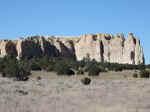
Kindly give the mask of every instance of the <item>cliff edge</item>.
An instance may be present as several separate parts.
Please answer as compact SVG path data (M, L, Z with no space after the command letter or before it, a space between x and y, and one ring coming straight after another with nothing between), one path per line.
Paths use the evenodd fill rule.
M129 33L128 37L126 38L125 39L123 34L116 34L115 36L108 34L92 34L82 35L78 37L71 37L69 38L61 37L47 36L49 37L37 36L29 37L25 39L21 38L17 40L0 40L0 57L3 57L9 54L9 53L13 53L18 59L23 57L44 56L51 56L56 57L60 56L67 57L72 57L78 59L76 60L81 60L86 57L90 57L90 59L95 59L96 61L103 62L107 62L127 64L143 64L144 62L144 57L143 50L140 44L140 40L138 38L134 37L133 33Z

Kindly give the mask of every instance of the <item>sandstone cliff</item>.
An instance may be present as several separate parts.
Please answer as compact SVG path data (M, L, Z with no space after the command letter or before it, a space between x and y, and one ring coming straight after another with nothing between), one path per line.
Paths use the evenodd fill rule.
M139 39L134 37L132 33L129 33L128 38L124 38L124 34L118 34L115 36L108 34L92 34L82 35L78 37L72 37L68 38L60 37L51 37L53 36L45 37L39 36L29 37L25 39L20 38L17 40L0 40L0 57L3 57L9 54L10 52L16 54L17 58L39 56L51 56L58 57L56 56L72 57L78 59L76 60L81 60L86 57L90 57L90 59L94 59L97 61L102 62L106 62L136 64L140 64L144 63L144 56L142 48L140 45L140 43Z

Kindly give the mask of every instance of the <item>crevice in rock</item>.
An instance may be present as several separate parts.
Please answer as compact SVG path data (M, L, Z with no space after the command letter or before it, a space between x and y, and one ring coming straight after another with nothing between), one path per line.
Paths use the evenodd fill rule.
M125 39L123 39L122 42L122 47L124 47Z
M135 64L135 53L136 52L132 51L131 50L130 57L133 62L132 64Z
M104 62L104 46L102 41L100 41L100 50L101 62Z
M133 41L136 46L136 40L137 39L133 38Z

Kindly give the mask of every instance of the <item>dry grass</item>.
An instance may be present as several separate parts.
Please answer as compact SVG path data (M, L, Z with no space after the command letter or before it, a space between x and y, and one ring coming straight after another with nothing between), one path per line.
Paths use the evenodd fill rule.
M150 112L150 101L149 103L150 97L150 80L140 79L135 79L131 78L133 72L135 71L113 72L103 73L96 77L92 77L92 81L89 86L85 86L79 81L83 76L70 76L72 77L64 76L58 76L53 73L49 73L40 71L42 72L32 72L34 76L31 76L30 80L26 82L20 82L14 81L10 79L4 78L0 78L0 112ZM37 76L41 76L42 80L37 80Z

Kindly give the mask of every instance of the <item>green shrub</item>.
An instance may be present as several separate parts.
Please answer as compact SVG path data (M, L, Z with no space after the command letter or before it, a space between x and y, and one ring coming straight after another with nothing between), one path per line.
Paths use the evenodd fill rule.
M7 63L6 61L5 66L3 70L3 74L7 75L5 76L8 77L16 77L16 73L18 73L18 70L19 68L17 64L17 60L11 59L13 60L7 60Z
M70 67L65 63L60 63L62 62L58 63L55 65L55 70L58 75L74 75L75 74L73 70L72 71L71 67Z
M98 67L98 66L97 62L93 60L94 61L88 61L85 66L85 72L88 72L94 65L94 67Z
M77 75L83 75L84 73L84 71L80 69L80 70L77 71Z
M105 62L107 63L99 63L100 65L107 69L112 71L116 71L117 73L117 71L128 70L132 70L139 69L137 70L141 69L139 70L145 69L145 65L143 64L138 65L130 64L123 64L115 63L111 63Z
M150 72L147 70L141 70L139 74L140 76L140 78L149 78L150 76Z
M105 69L106 68L100 65L98 67L100 70L100 72L107 72L107 70Z
M109 67L109 70L116 71L116 72L121 71L123 70L123 66L120 64L115 63L111 63Z
M91 79L87 77L86 77L82 79L81 80L82 84L87 85L89 85L91 83Z
M55 65L50 65L52 64L48 65L48 67L46 69L47 72L51 72L55 70Z
M41 80L42 79L39 75L37 78L37 80Z
M32 63L31 66L31 70L36 71L41 71L42 70L39 64L37 63Z
M5 66L6 60L4 58L0 58L0 72L2 73Z
M29 65L26 64L28 63L19 62L15 59L8 59L5 64L5 66L3 70L2 75L5 77L15 78L19 81L24 81L28 80L28 76L30 75L30 71L29 67L30 69Z
M40 67L44 70L46 70L47 66L48 68L49 62L49 58L47 57L41 57L43 58L39 59L39 63Z
M88 75L91 76L98 76L100 72L100 68L96 67L98 66L93 65L93 67L92 65L90 69L89 67L89 70Z
M22 60L17 63L17 64L21 70L22 69L23 69L27 72L31 72L32 68L31 70L31 64L29 62L31 61L26 60Z
M68 75L74 75L76 73L71 69L66 69L65 74Z
M18 71L18 73L16 73L16 79L19 81L26 81L30 78L28 77L30 74L31 73L27 71L23 68L19 68Z
M136 73L134 73L133 76L134 78L138 78L138 74Z

